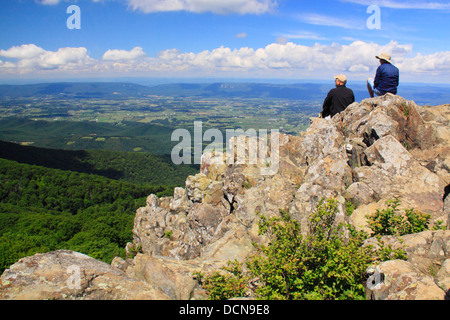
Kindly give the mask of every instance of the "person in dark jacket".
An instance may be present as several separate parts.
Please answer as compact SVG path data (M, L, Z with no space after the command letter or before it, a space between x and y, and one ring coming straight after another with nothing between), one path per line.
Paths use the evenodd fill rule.
M375 57L380 60L380 65L377 69L375 78L372 83L372 78L368 78L367 85L370 96L373 98L375 94L379 96L384 95L387 93L397 94L397 88L399 84L399 69L393 65L391 59L391 55L387 53L383 53Z
M346 109L349 105L355 101L354 94L352 90L346 87L347 79L345 75L340 74L340 75L334 77L335 81L336 88L330 90L327 96L324 101L323 105L323 109L321 113L321 117L324 118L328 116L332 117Z

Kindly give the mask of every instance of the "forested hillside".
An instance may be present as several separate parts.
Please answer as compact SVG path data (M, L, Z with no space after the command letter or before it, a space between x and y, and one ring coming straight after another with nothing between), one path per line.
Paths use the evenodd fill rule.
M81 252L104 261L110 261L115 256L125 256L124 247L132 237L133 221L136 209L145 204L145 198L151 193L163 194L168 192L169 187L152 186L143 186L109 179L99 176L23 164L8 160L0 159L0 273L20 258L38 252L45 252L57 249L69 249Z
M105 150L64 150L41 148L29 146L24 146L4 141L0 141L0 158L17 161L17 162L42 166L50 168L74 171L78 172L95 174L109 178L134 183L152 185L179 186L183 186L187 176L198 173L198 167L193 165L174 165L169 155L156 155L145 153L111 151Z
M136 209L145 204L145 198L152 193L160 195L171 193L172 187L140 185L110 179L95 175L47 168L0 159L0 273L20 258L39 252L46 252L57 249L69 249L84 253L109 263L114 256L125 256L124 246L132 239L132 228Z
M125 244L132 240L132 229L136 209L145 204L145 199L151 192L161 196L173 194L173 187L183 185L187 176L198 172L197 167L184 165L177 166L172 163L169 155L153 155L146 153L110 151L106 150L62 150L23 146L8 142L0 141L0 273L22 257L39 252L46 252L58 249L69 249L84 253L109 263L116 256L125 256Z

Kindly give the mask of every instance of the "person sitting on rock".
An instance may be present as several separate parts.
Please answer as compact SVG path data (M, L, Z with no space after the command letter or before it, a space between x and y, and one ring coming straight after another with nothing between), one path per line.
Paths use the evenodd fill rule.
M397 94L397 88L399 84L399 69L392 64L391 57L390 53L383 53L375 57L380 60L380 65L377 69L375 79L369 78L367 80L367 87L371 98L373 98L375 93L378 97L384 95L387 93Z
M321 117L325 118L329 116L332 117L346 109L349 105L355 101L354 94L352 90L346 87L347 79L345 75L341 74L335 77L335 82L336 88L330 90L327 96L324 101L323 105L323 109L321 113Z

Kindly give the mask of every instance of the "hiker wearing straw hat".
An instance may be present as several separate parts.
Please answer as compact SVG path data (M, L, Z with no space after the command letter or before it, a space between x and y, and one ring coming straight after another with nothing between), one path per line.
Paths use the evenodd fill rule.
M332 117L346 109L348 105L349 105L355 101L354 94L352 90L346 87L347 79L345 75L341 74L334 77L335 79L335 84L336 88L330 90L323 104L323 109L321 113L321 117L324 118L328 116Z
M399 84L399 72L398 68L393 65L391 59L391 55L388 53L382 53L375 57L380 60L380 65L377 69L375 79L368 78L367 83L368 90L371 97L373 98L375 94L379 96L383 95L387 93L397 94L397 88Z

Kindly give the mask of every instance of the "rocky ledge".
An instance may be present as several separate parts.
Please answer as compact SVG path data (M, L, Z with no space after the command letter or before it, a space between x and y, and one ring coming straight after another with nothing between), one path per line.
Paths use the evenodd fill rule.
M203 155L200 173L187 178L185 188L176 188L173 197L158 198L154 195L148 196L146 206L137 210L133 229L134 241L127 245L127 252L131 258L126 260L115 258L111 267L79 253L60 251L23 258L4 272L0 279L0 299L201 299L205 294L193 278L193 272L217 270L229 260L242 260L254 250L252 243L264 241L258 234L257 212L269 217L278 216L281 208L302 224L302 230L307 230L308 217L321 199L333 197L339 202L339 219L367 231L366 215L385 207L385 201L398 197L403 208L413 208L431 215L431 227L439 221L448 228L450 210L450 105L422 107L399 96L388 95L353 103L345 111L331 119L314 118L308 130L299 136L280 134L276 149L267 147L270 156L263 161L228 164L225 160L228 155L213 151ZM384 237L383 241L406 248L408 261L388 261L367 272L380 276L380 282L368 291L368 299L444 299L449 296L450 270L450 230L439 230L404 236L402 241L395 237ZM244 150L245 159L249 160L251 149L260 142L257 138L236 139L236 150ZM277 159L277 171L272 174L263 174L265 168ZM76 288L68 282L76 271L80 274ZM349 202L356 208L349 217L345 208Z

